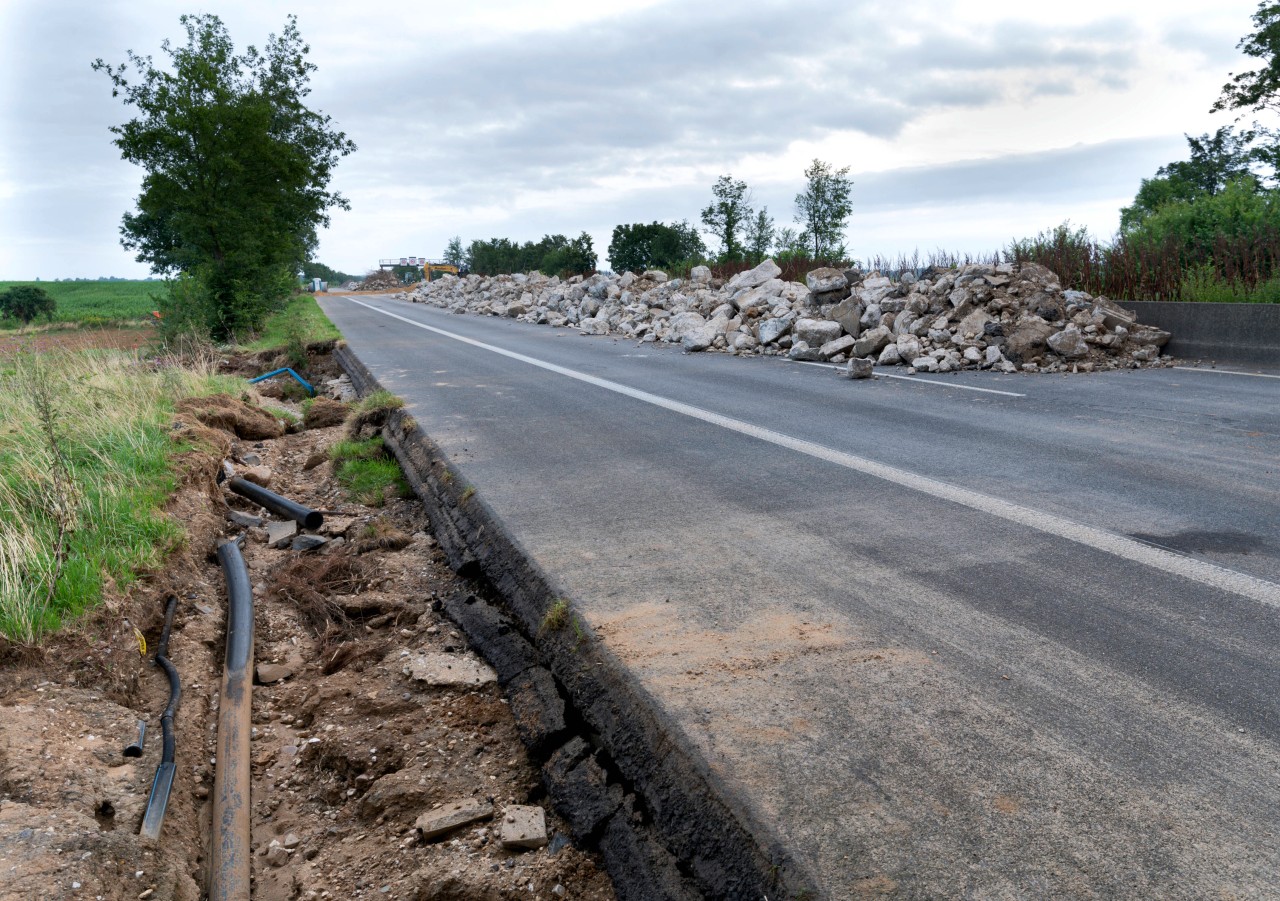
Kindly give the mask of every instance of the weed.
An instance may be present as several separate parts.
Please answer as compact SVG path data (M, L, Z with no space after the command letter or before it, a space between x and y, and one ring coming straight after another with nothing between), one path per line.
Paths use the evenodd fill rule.
M379 435L365 440L346 440L337 442L330 447L328 452L330 459L337 463L341 463L351 460L368 460L385 459L387 455L383 439Z
M362 413L389 412L404 406L404 400L386 390L380 389L362 398L356 405L356 411Z
M558 631L568 624L571 616L568 599L557 598L550 606L546 612L540 626L539 632Z
M251 351L283 350L295 369L307 363L307 346L312 343L339 339L341 335L320 309L313 296L301 295L290 300L283 309L267 318L257 338L245 345L244 349Z
M161 512L174 486L171 459L185 449L170 439L174 400L223 390L237 382L207 370L167 365L143 365L134 354L86 352L12 356L0 373L0 418L5 434L0 450L0 632L18 642L35 643L61 622L96 604L108 584L122 590L143 570L154 568L183 537L182 527Z
M460 497L460 503L466 504L475 494L475 488L472 486L468 486L462 493Z

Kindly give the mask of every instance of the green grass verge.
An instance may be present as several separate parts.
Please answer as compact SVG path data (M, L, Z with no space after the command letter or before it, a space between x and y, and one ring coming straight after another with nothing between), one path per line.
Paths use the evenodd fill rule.
M374 437L363 441L349 440L339 442L330 448L330 458L336 463L335 476L355 500L369 506L380 506L393 497L412 497L412 491L395 460L389 457L381 437Z
M184 538L183 526L162 512L174 488L173 458L184 449L170 438L174 403L178 398L239 389L239 380L204 371L174 367L155 369L129 353L93 351L76 353L18 354L0 364L0 633L14 641L33 644L66 621L98 603L107 587L124 588L140 574L161 564L166 554Z
M79 323L87 326L116 324L149 319L152 311L158 308L156 296L167 291L164 281L129 280L125 281L41 282L0 281L0 292L17 285L31 285L41 288L54 298L58 308L53 318L55 322ZM16 320L0 320L0 327L17 328L22 324Z
M340 339L341 334L320 309L314 297L310 295L301 295L289 301L285 308L269 317L255 340L242 346L245 351L256 352L270 350L284 350L294 363L300 365L306 362L305 348L309 343Z

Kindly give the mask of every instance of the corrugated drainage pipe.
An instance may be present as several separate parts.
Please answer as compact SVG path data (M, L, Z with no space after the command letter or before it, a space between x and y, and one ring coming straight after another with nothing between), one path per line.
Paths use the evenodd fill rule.
M237 477L230 479L227 485L234 492L277 514L293 520L306 529L313 530L318 529L323 523L323 514L281 496L258 485Z
M158 645L155 659L156 665L164 669L170 685L170 694L168 704L161 717L162 733L162 750L161 761L157 769L141 827L140 834L154 840L159 838L176 770L175 757L176 745L173 722L181 696L181 686L178 672L168 657L168 646L175 612L178 601L177 596L171 596L168 600L161 639ZM140 750L144 731L140 722L138 745Z
M233 540L219 546L217 555L227 583L228 606L225 661L219 705L215 776L209 901L247 901L250 897L251 852L250 839L250 775L251 689L254 627L253 604L249 575L238 544Z

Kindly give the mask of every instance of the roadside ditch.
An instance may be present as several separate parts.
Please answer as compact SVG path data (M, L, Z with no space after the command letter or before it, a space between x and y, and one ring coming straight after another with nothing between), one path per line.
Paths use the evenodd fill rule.
M379 435L403 427L403 415L382 407L353 412L336 401L317 401L304 410L282 381L182 406L173 435L197 448L182 455L168 515L182 521L188 537L167 563L36 649L5 645L0 677L0 899L201 899L207 879L218 687L225 641L225 584L212 554L221 541L240 538L254 589L257 667L252 699L252 869L255 899L529 899L642 897L609 882L594 833L561 816L544 784L551 739L572 735L572 728L530 729L532 698L554 689L525 669L515 681L499 658L491 668L474 654L451 612L488 609L488 586L450 568L449 553L431 534L436 514L394 476L378 485ZM167 655L182 676L174 785L159 842L137 835L161 749L159 716L168 699L169 683L153 662L167 600L179 599ZM326 514L322 528L295 537L257 506L219 485L219 473L245 477ZM342 391L331 342L310 347L305 373ZM223 369L246 376L275 367L257 356L227 360ZM576 773L593 754L583 741L557 759ZM148 727L142 757L124 757L141 719ZM520 816L546 825L518 836L507 826Z

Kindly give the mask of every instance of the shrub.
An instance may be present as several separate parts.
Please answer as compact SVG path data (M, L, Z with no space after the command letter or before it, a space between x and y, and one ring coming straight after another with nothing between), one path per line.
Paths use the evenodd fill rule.
M28 324L38 316L43 315L51 322L56 309L56 303L53 297L40 287L28 285L17 285L0 294L0 315L21 320L24 324Z

